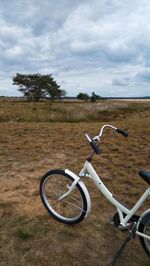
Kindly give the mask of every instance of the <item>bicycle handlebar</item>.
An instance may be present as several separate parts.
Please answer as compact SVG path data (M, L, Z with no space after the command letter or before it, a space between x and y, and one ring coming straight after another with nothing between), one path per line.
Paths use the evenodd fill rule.
M120 129L108 124L107 124L102 127L98 136L95 137L98 138L96 137L101 138L102 135L105 128L108 127L109 127L115 130L119 133L126 137L128 136L128 132L124 131L125 130Z
M95 141L100 142L100 139L102 135L105 128L108 127L109 127L115 130L120 134L121 134L125 137L129 136L128 135L128 132L119 128L117 128L111 125L107 124L103 126L102 127L100 131L99 135L95 136L94 138L90 138L90 136L86 133L85 135L91 146L95 152L96 154L100 154L100 149L98 145L97 145Z
M116 131L121 134L125 137L128 137L128 132L118 128L117 129Z

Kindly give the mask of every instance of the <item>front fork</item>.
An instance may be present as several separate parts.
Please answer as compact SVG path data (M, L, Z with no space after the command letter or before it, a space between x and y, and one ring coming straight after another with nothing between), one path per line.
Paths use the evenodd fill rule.
M90 212L91 208L91 203L90 196L86 187L82 181L81 178L81 176L78 176L71 171L67 169L65 169L65 173L69 175L69 176L73 178L73 182L71 186L67 186L68 190L68 191L61 196L60 196L58 200L61 200L68 196L75 188L78 183L83 192L87 203L87 208L85 218L87 217Z
M59 196L58 200L61 200L68 196L74 189L75 188L77 183L79 182L80 178L80 177L75 175L74 173L67 169L65 169L65 173L74 178L74 180L71 186L67 185L68 191L60 197Z

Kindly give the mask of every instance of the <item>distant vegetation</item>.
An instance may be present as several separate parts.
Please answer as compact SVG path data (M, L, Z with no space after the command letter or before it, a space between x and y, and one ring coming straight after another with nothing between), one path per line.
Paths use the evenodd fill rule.
M60 87L54 79L51 74L46 75L42 75L38 73L34 74L24 74L16 73L16 76L13 77L13 85L15 85L19 86L19 90L28 101L34 101L38 102L42 99L47 99L54 100L58 99L65 98L66 94L65 90L61 90ZM76 97L77 99L82 100L88 101L89 100L92 102L96 102L97 100L104 99L98 95L94 92L93 91L91 96L90 96L86 93L84 93L80 92Z
M97 100L95 103L88 101L88 103L85 101L69 100L65 100L61 101L59 100L51 102L52 101L31 102L27 102L21 99L13 100L9 99L9 100L1 98L0 103L0 122L8 121L25 122L69 122L94 121L109 121L118 119L126 117L131 115L134 113L145 113L150 111L150 106L149 102L118 101L106 100Z
M92 102L96 102L97 100L104 99L104 98L96 94L94 93L96 92L92 92L92 95L90 96L86 93L81 93L81 92L77 95L77 99L82 100L88 101L89 100Z
M42 75L38 73L36 74L21 74L17 73L15 77L13 77L13 85L15 85L19 86L19 89L18 89L24 96L27 100L32 101L39 101L39 100L44 98L57 99L62 97L65 96L65 91L60 89L60 87L57 83L53 78L51 74L46 75Z

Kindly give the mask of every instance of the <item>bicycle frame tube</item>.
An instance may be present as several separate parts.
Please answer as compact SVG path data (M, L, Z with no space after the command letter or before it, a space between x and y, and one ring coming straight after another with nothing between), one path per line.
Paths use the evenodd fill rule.
M93 167L89 161L86 161L83 168L80 173L79 176L83 176L84 174L84 173L88 172L91 178L94 182L98 188L107 199L117 208L119 215L120 219L120 223L125 226L129 220L135 213L140 207L146 199L150 194L150 188L148 188L137 202L133 207L133 208L129 210L129 209L122 205L119 201L114 198L112 193L108 190L100 178L97 174ZM123 214L124 212L126 215L126 217L124 219Z

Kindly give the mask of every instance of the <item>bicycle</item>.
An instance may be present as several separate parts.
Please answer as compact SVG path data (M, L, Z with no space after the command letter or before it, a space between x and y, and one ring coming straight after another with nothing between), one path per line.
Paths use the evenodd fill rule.
M103 134L105 128L108 127L112 129L126 137L128 136L128 132L108 124L105 124L100 130L99 135L92 138L86 133L85 135L93 150L91 155L87 158L82 169L78 175L67 169L63 170L51 170L46 173L41 179L40 186L40 193L41 199L43 203L49 214L53 216L57 220L66 224L75 224L80 222L89 215L91 208L91 203L89 194L87 189L85 185L81 179L85 177L89 178L94 181L95 185L106 198L116 207L117 211L113 218L112 223L118 228L122 230L130 230L132 225L134 225L134 233L139 236L142 245L144 249L148 256L150 256L150 209L146 210L141 216L135 215L137 211L148 197L150 194L150 187L147 189L133 207L129 209L119 202L107 188L102 181L94 169L91 163L93 158L93 154L101 155L100 144L101 138ZM150 186L150 172L140 171L139 174Z

